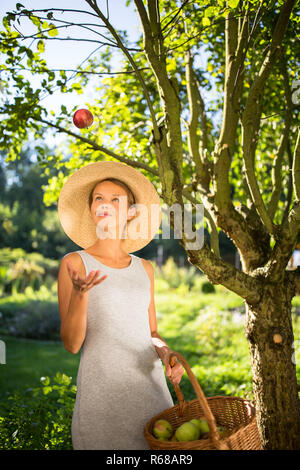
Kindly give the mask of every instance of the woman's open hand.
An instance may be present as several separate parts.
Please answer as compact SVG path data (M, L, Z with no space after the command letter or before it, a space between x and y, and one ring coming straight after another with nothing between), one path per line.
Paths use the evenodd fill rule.
M102 276L100 279L97 279L98 275L100 274L100 270L92 271L85 277L81 277L76 269L74 269L70 261L71 260L66 260L66 263L69 275L73 284L74 289L82 293L86 292L92 288L94 286L100 284L103 280L107 278L107 275Z

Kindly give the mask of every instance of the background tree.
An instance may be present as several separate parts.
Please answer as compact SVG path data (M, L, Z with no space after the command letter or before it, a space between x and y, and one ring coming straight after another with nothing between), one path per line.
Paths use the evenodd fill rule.
M76 69L76 81L70 82L66 70L50 70L42 58L45 40L72 40L60 37L59 31L76 24L55 16L61 8L27 10L21 3L5 17L0 46L8 58L0 67L4 82L14 80L18 93L6 89L7 98L1 110L6 116L1 123L0 147L9 149L8 158L16 159L30 128L36 139L41 139L49 127L70 136L69 146L72 156L65 162L61 153L46 155L43 146L39 145L39 162L47 168L55 163L58 169L65 165L71 172L86 163L104 158L124 162L146 173L167 205L179 204L183 211L185 202L203 203L205 218L210 230L210 243L195 251L187 248L188 237L183 228L180 243L185 249L190 262L202 270L213 283L222 285L241 296L245 300L246 318L245 332L250 346L257 420L264 449L300 449L300 414L295 365L292 359L294 338L291 317L291 301L300 285L300 269L290 272L285 269L299 238L300 226L300 137L298 100L293 89L299 68L299 43L295 39L299 29L299 18L296 14L300 2L295 0L264 2L257 0L242 2L237 0L213 1L133 0L144 34L133 48L128 46L126 32L116 30L95 0L85 0L88 10L62 10L89 16L90 22L86 23L81 19L77 25L94 32L98 53ZM40 100L42 92L52 94L55 86L64 92L82 92L90 77L106 75L96 87L97 94L90 109L99 119L91 129L76 132L72 129L67 109L62 104L60 116L49 117ZM242 271L221 259L218 242L222 230L234 243L240 255ZM23 16L29 17L37 29L37 33L30 35L38 50L24 46L22 33L10 26ZM51 204L57 200L61 188L69 174L59 171L58 175L50 177L44 203ZM122 69L117 74L110 71L111 48L119 48L124 54ZM41 88L35 89L21 72L26 68L41 76ZM213 84L218 92L216 100L206 103L203 97ZM195 65L197 56L202 56L205 50L209 53L206 66L201 69ZM170 223L174 229L174 218L171 212ZM27 59L26 65L21 61L24 55ZM104 53L99 47L107 46Z
M68 248L72 250L74 244L66 238L59 221L56 204L46 207L43 201L44 189L47 185L50 172L45 174L39 163L34 160L33 152L28 148L22 149L17 160L10 160L0 166L1 201L0 208L0 223L2 228L0 238L0 245L8 248L22 248L26 253L37 252L48 258L56 258L63 255ZM50 174L57 175L58 171L53 167ZM50 149L45 145L44 149L46 153L51 153ZM6 152L2 152L2 159L6 156Z

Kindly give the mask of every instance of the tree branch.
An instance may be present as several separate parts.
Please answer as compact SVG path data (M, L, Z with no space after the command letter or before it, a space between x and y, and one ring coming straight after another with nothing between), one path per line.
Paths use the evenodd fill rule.
M189 151L195 163L197 176L197 181L203 189L203 191L208 191L210 181L209 168L211 164L206 157L207 145L207 131L206 116L203 102L198 85L196 75L193 69L193 60L190 49L185 53L187 91L189 104L190 118L188 125L188 145ZM201 146L199 143L200 139L197 132L198 131L199 117L200 119L200 126L202 131L201 140Z
M292 172L293 183L293 187L296 199L296 200L300 202L300 128L299 126L298 131L297 139L295 147L293 163Z
M260 95L252 109L251 122L242 122L242 139L243 157L245 165L245 174L248 186L251 193L251 197L255 205L256 210L268 233L274 235L274 230L272 220L268 212L261 195L256 176L254 164L255 160L255 154L258 140L260 125L260 118L262 110L262 95Z
M163 42L160 21L159 4L158 0L147 0L147 4L149 13L150 25L152 32L152 38L153 48L158 57L162 57L163 51Z
M220 258L219 241L218 233L217 228L211 215L208 210L204 207L204 216L206 219L211 231L210 234L210 248L214 253L216 256ZM196 205L200 203L199 202L195 197L190 194L189 190L185 188L182 192L183 196L192 203L192 204L196 209Z
M212 222L211 245L210 249L204 240L202 249L196 250L186 250L189 262L201 270L213 284L221 284L244 299L251 305L259 303L262 293L262 284L260 274L249 275L237 269L231 264L224 261L220 256L218 240L218 233L208 211L204 207L204 216L208 218L208 223ZM191 195L185 188L181 194L195 205L199 203L196 198ZM184 240L179 242L184 248Z
M229 173L232 152L235 144L243 85L243 76L241 72L245 56L243 52L248 40L248 17L244 14L239 31L237 20L231 11L227 16L225 25L226 41L226 56L225 91L222 128L214 153L213 194L202 192L201 197L206 209L212 216L215 222L234 242L240 254L243 270L247 272L255 268L267 255L265 247L267 240L265 234L259 238L257 234L260 228L259 217L255 222L251 211L251 220L247 219L248 215L234 207L231 200L231 190L229 182Z
M118 47L111 43L106 43L99 40L88 39L82 38L75 38L67 37L65 38L41 36L35 37L37 35L35 34L27 36L22 36L22 41L26 39L32 38L36 40L44 39L48 41L54 40L59 41L78 41L94 43L110 46L114 47ZM3 43L7 42L9 44L11 40L10 38L6 39L2 39L1 42Z
M244 17L241 32L238 31L238 23L232 11L226 17L225 28L226 50L226 58L225 77L224 94L223 117L221 130L214 154L215 176L215 203L219 211L224 213L224 211L231 203L231 190L229 182L229 172L236 136L239 117L240 104L243 86L243 75L239 72L243 65L244 58L243 53L244 48L247 42L247 32L248 18L246 14Z
M98 15L94 14L94 13L83 10L71 9L62 8L64 9L58 8L48 8L46 9L34 9L30 10L24 9L19 11L21 12L16 11L14 12L15 14L29 12L27 13L40 12L50 12L54 11L67 12L79 13L83 14L82 13L93 16L97 18L98 18Z
M270 201L268 207L268 211L271 220L273 220L278 207L278 203L280 198L282 187L282 165L284 153L287 147L288 139L291 125L293 105L291 96L292 98L291 88L289 82L289 76L287 70L286 59L284 53L283 53L281 62L281 66L283 78L285 92L286 102L286 109L284 121L284 126L276 156L274 160L272 171L272 185L273 189Z
M77 74L85 74L100 75L98 76L105 75L109 75L128 74L132 74L136 72L133 70L128 71L110 72L106 72L100 71L96 72L92 71L72 69L46 69L42 71L39 73L56 72L62 72L60 71L68 72L72 72L76 75ZM24 70L28 71L32 71L32 69L27 68L23 67L17 68L9 68L9 67L4 69L0 69L0 75L2 71L3 72L12 72ZM145 67L138 70L142 71L145 70L149 70L149 67Z
M297 181L296 179L297 175L297 171L294 170L297 166L299 170L300 140L300 127L299 127L297 139L294 152L293 175L293 185L296 196L292 208L289 213L288 216L280 227L281 231L277 241L274 246L273 251L268 263L268 275L274 282L281 280L283 271L286 267L291 256L297 244L298 234L300 231L300 200L297 196L297 192L299 189L299 176Z
M173 24L177 16L179 16L181 10L189 3L193 3L194 2L189 2L189 0L184 0L180 7L178 8L176 13L171 19L161 30L162 32L171 24ZM164 21L166 18L165 16Z
M181 191L184 184L182 173L183 154L182 147L182 135L180 121L180 104L178 84L175 76L170 78L168 77L166 63L166 58L160 26L159 9L159 2L147 0L150 18L148 16L146 9L142 0L134 0L143 27L144 49L149 63L154 73L164 115L164 123L160 128L161 134L158 139L154 135L154 144L159 170L161 174L162 190L167 204L171 205L176 202L182 204L182 195Z
M287 145L288 165L290 172L289 170L287 189L287 193L285 205L281 222L281 225L283 225L288 216L289 213L293 195L293 178L292 173L293 157L290 143L290 139L288 137Z
M246 175L248 184L259 215L268 232L275 236L273 224L259 190L258 183L254 173L254 160L257 137L257 130L262 110L261 105L261 97L265 83L270 74L273 65L280 51L280 46L284 36L292 9L296 0L287 0L283 5L281 10L273 33L269 51L264 59L259 72L255 78L249 92L242 118L242 123L243 135L242 139L243 153L246 169Z
M97 13L100 18L104 23L113 36L116 40L118 45L128 59L133 68L134 69L143 89L144 93L148 106L152 121L154 134L157 139L160 135L158 129L154 110L152 105L150 96L148 91L147 86L138 68L128 50L124 45L121 40L119 36L109 21L105 17L100 10L97 5L92 3L91 0L85 0Z
M143 169L156 176L160 176L157 170L139 161L135 161L130 159L126 157L121 156L110 150L104 147L99 145L92 140L85 137L79 135L71 131L51 122L44 119L38 117L30 116L30 118L36 121L41 122L45 124L71 136L89 145L93 149L99 151L116 159L117 160L127 164L133 167L139 168Z
M103 25L100 25L88 23L75 23L64 20L60 20L53 17L51 20L56 22L57 23L62 23L64 24L60 26L56 26L56 29L68 28L69 27L76 26L85 29L94 33L95 34L100 36L106 40L111 42L113 46L117 47L110 38L108 38L104 35L88 27L89 26L104 27ZM36 36L41 37L39 35L48 31L51 31L52 28L48 29L44 29L35 34L29 37L34 37ZM42 17L36 16L41 20L46 20L49 18L45 17ZM18 16L23 16L22 13ZM29 15L24 15L24 16L28 16ZM44 39L48 39L47 37Z
M203 247L199 250L186 250L189 256L188 258L191 263L201 269L213 284L222 284L222 285L243 298L249 304L254 305L260 302L262 291L262 283L259 277L253 277L237 269L231 264L224 261L213 253L211 251L208 246L204 243Z

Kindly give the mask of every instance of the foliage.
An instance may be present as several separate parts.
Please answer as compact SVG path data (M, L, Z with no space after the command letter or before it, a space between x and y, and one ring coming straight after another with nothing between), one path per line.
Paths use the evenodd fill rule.
M24 249L18 248L14 249L6 248L2 248L0 251L0 287L2 294L11 294L24 293L26 288L30 287L34 290L39 290L39 288L43 286L50 289L57 278L59 261L46 258L39 252L26 253Z
M52 282L49 289L43 284L38 291L29 286L26 287L23 293L8 295L0 299L0 330L1 334L6 334L17 337L38 339L51 340L59 340L59 326L60 324L57 297L57 282Z
M210 283L210 282L206 282L202 284L202 292L205 293L211 293L215 292L215 288L214 288L213 284Z
M175 263L174 259L171 255L160 269L156 264L155 271L156 275L162 280L166 282L170 288L177 288L179 285L184 284L191 288L194 284L195 280L197 276L197 268L193 266L187 267L189 268L184 267L180 267Z
M73 171L87 161L91 162L103 157L103 152L95 148L91 151L94 142L123 155L141 160L151 168L156 166L151 144L152 125L146 100L140 82L126 56L119 61L121 73L112 73L112 52L109 46L96 49L97 53L86 60L84 66L77 66L77 74L71 79L66 70L55 71L50 69L43 57L47 41L60 38L60 32L65 27L61 16L58 22L50 8L47 14L40 12L33 13L18 3L18 8L9 12L3 20L3 29L1 33L1 52L8 58L0 67L3 74L3 83L8 85L8 77L13 81L17 93L6 87L6 105L2 107L4 117L1 124L5 129L0 140L0 147L6 150L8 160L18 158L22 145L28 138L30 129L36 142L38 160L50 179L46 188L44 200L47 205L55 203L66 178L65 171ZM248 13L253 30L245 54L243 106L270 42L270 37L281 2L263 5L259 0L248 1L245 6L235 0L218 2L211 0L203 5L203 0L185 4L183 8L179 8L175 0L159 1L168 77L177 79L181 109L182 120L186 123L190 113L188 98L184 54L190 48L193 52L194 60L203 60L200 66L194 65L194 71L203 95L211 97L206 103L208 135L208 155L213 152L216 138L219 132L219 121L223 106L225 67L225 39L224 35L225 19L230 11L241 17ZM256 170L260 184L264 184L263 198L267 198L272 187L271 168L282 131L285 109L284 89L279 64L275 64L274 71L265 85L264 109ZM77 107L68 110L62 102L60 115L49 114L40 97L53 94L57 88L63 93L81 93L92 74L99 72L99 78L94 101L88 105L96 118L94 125L75 134L69 117ZM142 34L130 54L136 66L140 69L150 95L157 121L163 116L158 87L143 48ZM299 43L295 40L300 24L296 6L291 16L284 42L284 47L290 80L296 81L298 74ZM246 202L246 193L243 189L241 147L241 130L238 129L238 141L232 159L232 170L230 174L233 196L238 203ZM41 141L50 126L56 133L57 127L71 137L69 144L70 157L65 161L61 150L47 152ZM13 29L13 24L24 17L30 21L35 31L33 42L36 47L25 46L20 34ZM186 184L191 181L191 164L187 139L187 127L182 129L184 155L183 172ZM33 76L40 76L40 87L35 89L26 73L27 68ZM126 31L118 31L119 36L128 48ZM289 180L288 165L284 164L283 181ZM55 163L59 171L54 176L48 169ZM298 108L294 107L293 124L297 122ZM291 145L295 143L296 133L291 128ZM154 183L159 183L159 177L147 174ZM106 160L115 160L112 156L105 154ZM262 16L255 26L258 13ZM280 200L280 210L284 203ZM77 25L71 22L68 27ZM91 138L91 144L85 140ZM109 73L103 76L100 72Z
M63 373L57 372L52 382L49 377L41 377L42 386L31 389L27 389L23 394L18 391L9 396L4 410L0 419L0 449L49 450L55 449L60 450L67 450L72 448L70 429L76 391L76 386L71 383L72 378Z
M34 252L43 253L46 258L57 258L63 253L76 249L77 245L72 242L65 234L59 221L56 204L46 208L43 199L46 184L50 175L56 175L59 171L50 164L42 175L43 170L39 163L31 161L37 157L31 149L23 149L20 153L18 160L8 162L0 166L0 184L2 183L1 174L6 181L1 189L0 222L2 228L0 236L0 245L11 249L20 248L29 253ZM51 150L45 147L45 153L50 154ZM2 158L6 155L5 151L0 153Z
M53 302L35 300L31 300L27 305L16 311L12 315L2 316L0 319L0 331L4 332L16 337L49 340L60 340L60 321L57 301Z

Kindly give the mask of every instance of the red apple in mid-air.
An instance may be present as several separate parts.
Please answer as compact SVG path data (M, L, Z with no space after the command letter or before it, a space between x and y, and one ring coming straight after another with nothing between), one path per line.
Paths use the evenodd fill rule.
M77 128L85 128L90 127L94 120L93 115L89 110L85 109L80 109L75 112L75 113L73 117L73 122Z

